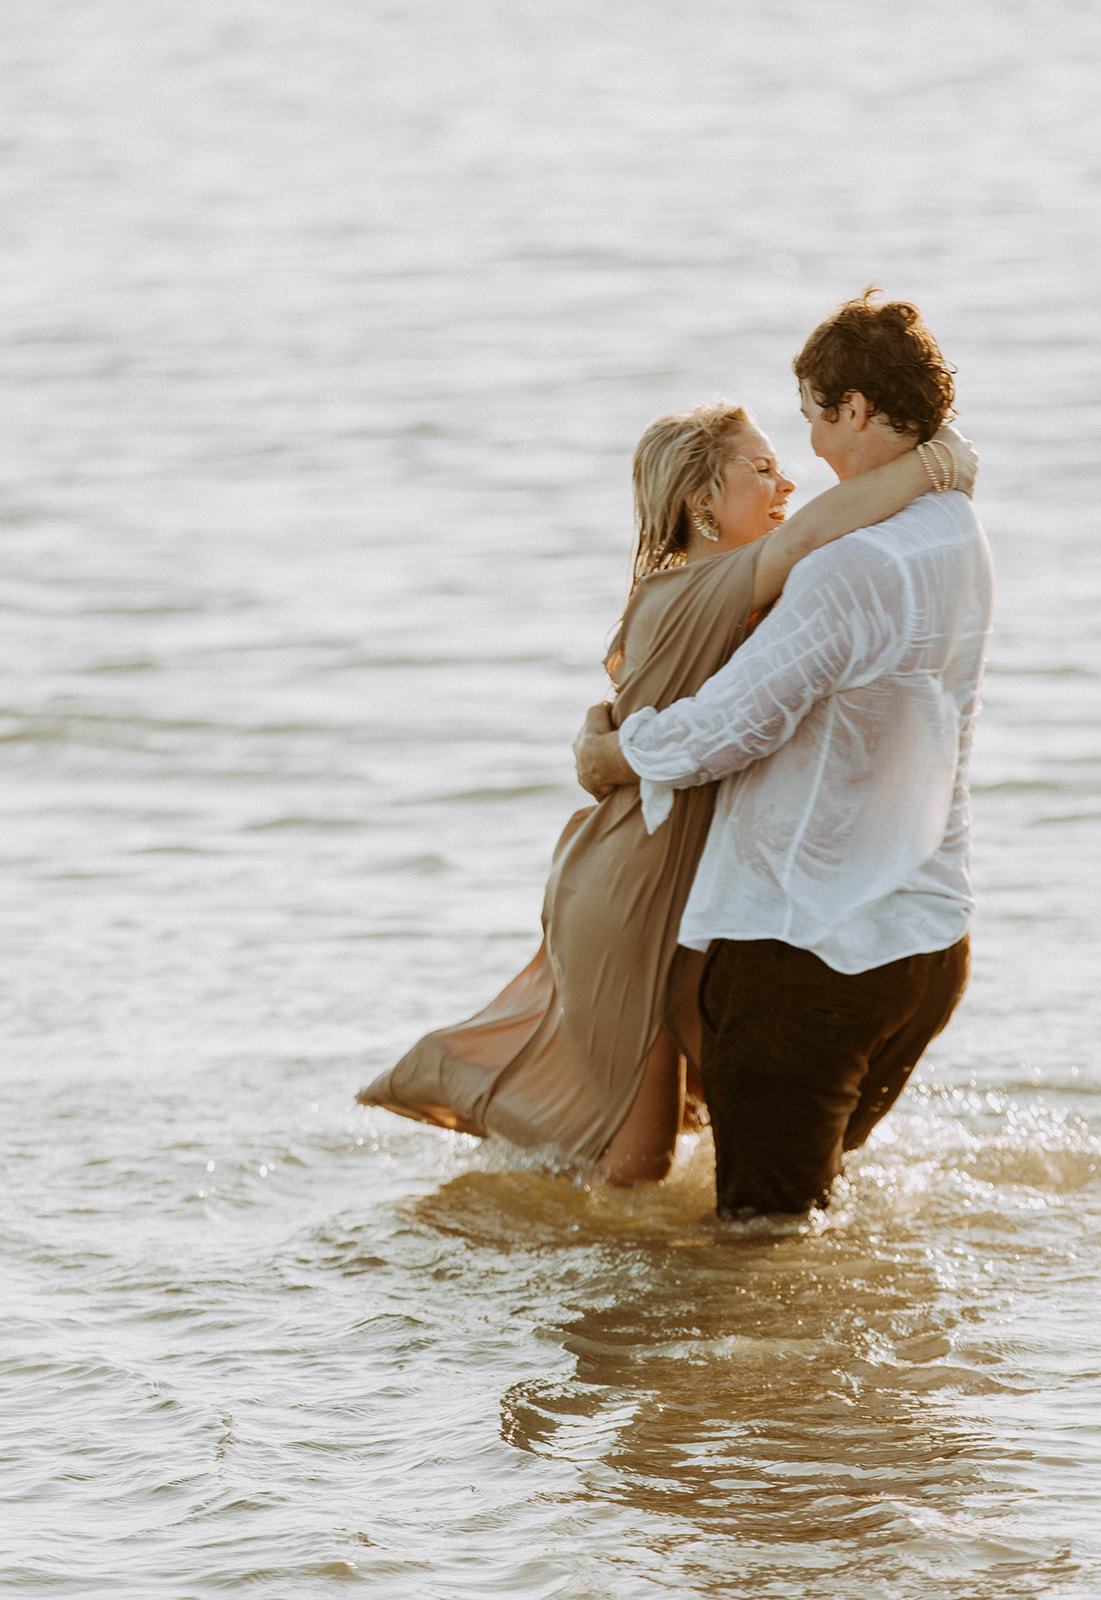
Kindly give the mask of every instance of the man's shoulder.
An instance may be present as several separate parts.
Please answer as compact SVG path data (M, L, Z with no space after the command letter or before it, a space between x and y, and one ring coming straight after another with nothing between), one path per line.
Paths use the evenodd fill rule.
M954 492L941 495L930 493L919 498L881 522L858 529L813 552L800 565L823 573L831 570L840 572L854 568L884 572L892 568L900 570L913 563L940 552L968 552L977 544L985 547L985 537L970 499L962 493Z
M865 559L870 559L873 549L885 564L894 564L909 573L922 575L925 583L988 587L990 580L991 557L987 539L970 498L961 492L924 495L890 518L858 534Z
M805 557L792 570L777 609L785 604L831 608L865 604L870 598L896 612L908 610L914 602L916 582L923 591L931 585L954 592L989 587L989 550L969 497L955 492L921 497L888 519L845 535Z
M916 552L928 546L973 542L984 537L970 497L960 492L950 492L945 494L929 493L921 496L884 521L858 531L858 537L885 544L904 552L912 548Z

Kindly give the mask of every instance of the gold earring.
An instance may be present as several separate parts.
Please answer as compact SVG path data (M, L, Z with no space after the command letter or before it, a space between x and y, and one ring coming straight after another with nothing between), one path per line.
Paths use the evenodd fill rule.
M712 542L717 542L720 536L719 529L715 526L713 517L710 511L703 511L693 516L692 523L696 531L705 539Z

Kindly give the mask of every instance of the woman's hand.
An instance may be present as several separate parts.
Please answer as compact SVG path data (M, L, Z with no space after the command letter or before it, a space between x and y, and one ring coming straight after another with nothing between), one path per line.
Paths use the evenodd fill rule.
M946 424L939 429L933 437L947 446L951 453L955 462L957 477L956 488L970 496L973 492L976 479L979 458L972 442L964 437L953 427Z

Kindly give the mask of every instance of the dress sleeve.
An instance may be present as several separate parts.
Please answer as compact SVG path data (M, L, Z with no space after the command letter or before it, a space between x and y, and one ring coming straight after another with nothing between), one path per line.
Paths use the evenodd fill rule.
M793 570L780 600L749 641L690 698L679 700L661 713L646 707L626 719L620 730L620 744L628 763L643 781L643 806L659 824L663 790L689 787L722 778L768 755L789 739L813 705L827 695L865 683L892 669L902 655L912 626L913 604L905 565L879 543L851 535L806 557Z

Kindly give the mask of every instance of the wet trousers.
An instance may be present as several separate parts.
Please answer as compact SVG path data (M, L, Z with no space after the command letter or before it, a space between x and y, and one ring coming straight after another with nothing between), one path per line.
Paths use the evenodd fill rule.
M745 941L716 940L710 948L699 990L703 1037L700 1071L715 1140L717 1201L721 1216L761 1212L799 1212L826 1203L844 1151L858 1148L894 1103L928 1042L945 1027L967 984L970 945L966 937L948 950L906 957L853 975L836 972L812 953L772 939Z

